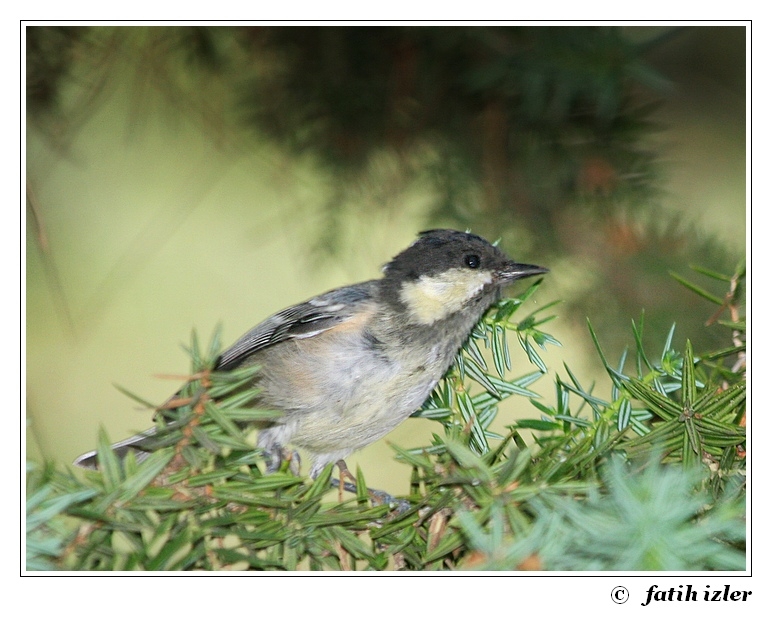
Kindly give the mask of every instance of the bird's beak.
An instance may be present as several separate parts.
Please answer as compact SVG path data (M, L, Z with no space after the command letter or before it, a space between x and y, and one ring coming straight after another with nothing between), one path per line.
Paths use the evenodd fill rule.
M513 262L509 262L497 272L500 281L507 282L538 275L548 273L550 269L539 266L527 264L522 264Z

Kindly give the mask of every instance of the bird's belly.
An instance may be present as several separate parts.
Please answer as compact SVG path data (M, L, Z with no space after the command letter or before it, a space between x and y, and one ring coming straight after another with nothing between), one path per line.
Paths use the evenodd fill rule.
M348 355L342 354L319 363L320 355L314 356L317 364L313 366L294 367L301 370L280 373L297 375L293 383L271 381L270 377L260 384L263 389L262 404L281 410L286 415L279 421L283 426L281 441L288 441L313 453L354 451L367 445L386 435L422 405L444 372L445 366L427 357L409 358L363 357L361 352ZM295 356L294 361L303 364L304 358Z
M392 430L418 409L436 384L436 379L425 379L407 385L393 383L390 390L388 382L381 383L377 388L364 386L336 405L326 404L302 414L293 414L294 433L291 438L292 442L313 452L321 452L359 449L381 438Z

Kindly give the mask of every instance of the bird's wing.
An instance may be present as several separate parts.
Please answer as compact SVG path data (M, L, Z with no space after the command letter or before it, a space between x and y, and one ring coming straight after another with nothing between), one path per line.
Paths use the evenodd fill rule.
M229 370L235 368L251 355L262 349L289 339L312 337L349 320L360 312L365 304L372 300L376 281L369 281L333 290L283 310L266 319L239 339L219 357L215 370Z
M227 370L235 368L255 352L275 344L291 339L312 337L349 320L358 315L373 298L376 281L368 281L363 283L333 290L302 303L288 308L270 317L248 332L221 355L216 366L216 370ZM120 459L130 450L134 451L140 461L148 455L143 450L154 449L151 445L157 442L157 428L152 429L113 445ZM97 469L96 450L80 456L73 462L79 467Z

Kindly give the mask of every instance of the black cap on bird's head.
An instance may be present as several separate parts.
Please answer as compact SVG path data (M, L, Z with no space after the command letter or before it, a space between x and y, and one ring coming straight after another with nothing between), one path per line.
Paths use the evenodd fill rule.
M548 269L538 266L515 263L504 252L481 237L472 233L443 229L435 229L421 232L419 238L384 267L386 277L397 277L403 279L417 279L423 276L433 276L452 269L486 270L494 273L495 281L503 284L521 278L546 273Z

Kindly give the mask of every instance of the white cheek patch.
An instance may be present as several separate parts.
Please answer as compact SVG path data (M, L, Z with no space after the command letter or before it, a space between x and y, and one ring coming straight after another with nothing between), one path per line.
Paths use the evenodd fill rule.
M460 310L481 291L484 286L492 282L492 275L490 271L455 268L434 276L422 276L416 281L404 282L400 291L400 298L407 308L412 322L426 325L430 324Z

